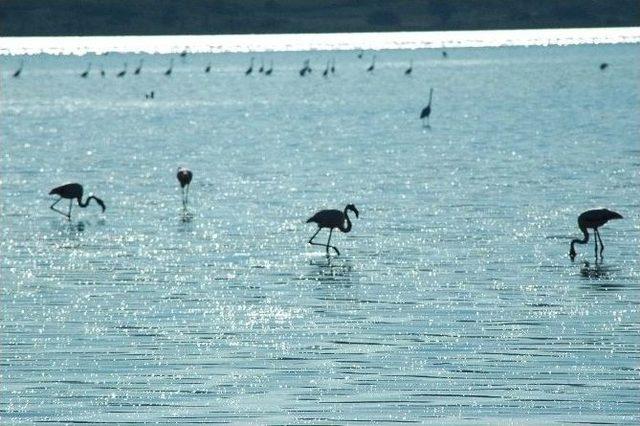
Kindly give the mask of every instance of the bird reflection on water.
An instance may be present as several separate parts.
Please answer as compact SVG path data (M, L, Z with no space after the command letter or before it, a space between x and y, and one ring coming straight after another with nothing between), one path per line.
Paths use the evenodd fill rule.
M588 261L584 261L583 265L580 269L580 274L582 277L594 279L607 278L610 276L611 269L605 265L601 262L596 261L593 267Z

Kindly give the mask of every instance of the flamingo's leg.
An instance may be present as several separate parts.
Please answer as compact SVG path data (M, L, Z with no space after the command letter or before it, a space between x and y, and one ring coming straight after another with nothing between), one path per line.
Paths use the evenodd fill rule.
M70 199L69 206L69 208L67 216L69 220L71 219L71 215L72 205L73 199ZM88 205L88 200L87 203Z
M183 209L184 208L186 208L185 197L185 191L184 186L181 186L182 196Z
M340 255L340 253L337 247L330 245L330 243L332 235L333 228L330 229L330 233L326 246L326 251L328 256L329 254L329 248L333 248L336 251L337 255Z
M185 207L188 203L188 195L190 184L187 184L186 188L185 205Z
M602 259L602 253L604 249L604 247L600 234L596 227L595 232L596 234L600 243L600 256Z
M598 254L598 233L597 228L594 228L594 244L595 256L597 260Z
M313 243L313 240L318 233L319 233L321 229L319 226L316 232L315 232L308 242L310 244L318 245L322 245L324 244Z
M56 204L62 200L62 197L61 197L51 205L50 208L55 211L69 218L69 215L66 213L59 210L54 207Z

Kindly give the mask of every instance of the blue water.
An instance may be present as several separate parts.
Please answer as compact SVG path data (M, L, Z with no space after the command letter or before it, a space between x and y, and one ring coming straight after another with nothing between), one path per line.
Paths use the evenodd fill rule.
M164 77L170 55L30 56L19 79L10 77L21 57L1 57L1 344L0 415L2 423L47 422L355 423L360 422L506 423L636 422L640 417L640 325L640 214L638 198L640 179L640 52L638 44L564 47L453 49L445 60L437 50L378 51L375 73L366 74L373 52L306 52L254 55L274 64L273 76L245 75L249 54L176 55L172 77ZM332 241L343 255L327 259L322 248L305 244L316 228L304 221L320 208L341 208L353 202L361 213L349 234L334 233ZM575 263L568 258L569 240L578 237L577 214L592 207L607 207L625 216L602 227L605 260L596 264L592 245L579 246ZM108 209L74 207L71 222L49 209L51 188L73 180L104 200ZM194 172L188 217L184 217L175 172L183 164ZM435 88L430 128L423 127L417 115L426 104L430 87ZM331 57L336 59L336 74L325 80L320 74ZM297 72L305 58L310 58L314 73L302 79ZM141 57L145 59L141 76L130 75ZM94 66L88 79L78 77L90 60ZM415 63L412 77L403 74L411 58ZM130 74L114 77L127 60ZM101 63L108 74L103 80L97 72ZM212 73L202 72L210 60Z

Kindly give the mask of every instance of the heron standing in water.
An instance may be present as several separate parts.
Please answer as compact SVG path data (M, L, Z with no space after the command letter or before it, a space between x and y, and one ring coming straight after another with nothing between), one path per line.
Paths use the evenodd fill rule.
M188 208L187 207L188 201L188 193L190 184L192 180L193 175L191 171L184 167L178 167L177 178L180 184L182 191L182 200L184 209Z

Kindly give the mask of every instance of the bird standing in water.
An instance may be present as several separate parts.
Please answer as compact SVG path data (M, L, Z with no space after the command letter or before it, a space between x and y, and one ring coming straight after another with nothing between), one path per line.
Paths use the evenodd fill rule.
M187 207L188 201L188 193L190 184L193 176L192 172L188 169L183 167L178 167L177 178L180 184L182 191L182 200L184 209L188 208Z
M359 212L353 204L348 204L344 209L344 211L336 210L322 210L316 213L311 218L307 219L307 223L314 222L318 225L318 229L310 239L308 243L312 245L316 245L325 246L327 255L329 255L329 248L333 248L338 256L340 254L339 250L334 246L330 245L332 233L334 228L338 228L341 232L346 233L350 232L352 225L351 221L348 215L349 210L353 211L358 218L359 216ZM314 243L313 240L322 228L329 228L330 232L328 240L326 244Z
M431 106L433 90L431 87L430 92L428 105L421 111L420 117L423 121L423 125L424 124L424 120L426 117L426 125L428 128L429 124L429 119L431 112Z
M69 221L71 218L71 212L73 199L77 199L78 205L83 208L87 207L92 198L101 206L103 212L105 211L106 207L103 201L95 196L91 195L84 202L82 201L83 191L82 185L75 183L69 183L55 188L50 191L48 195L59 195L59 198L49 207L53 210L67 217ZM53 207L63 199L70 199L68 213L66 213Z
M604 248L598 229L610 220L619 219L623 218L619 213L605 209L596 209L586 211L579 215L578 220L578 225L584 236L583 240L575 239L571 241L569 256L573 262L576 255L574 244L587 244L589 239L588 229L590 228L594 230L595 255L597 261L598 253L598 239L600 242L600 255L601 259Z

